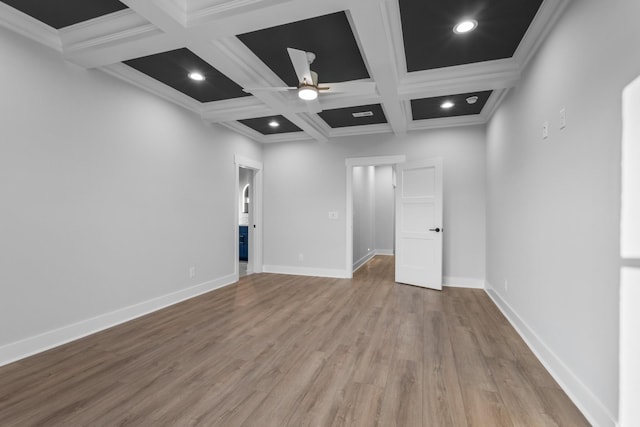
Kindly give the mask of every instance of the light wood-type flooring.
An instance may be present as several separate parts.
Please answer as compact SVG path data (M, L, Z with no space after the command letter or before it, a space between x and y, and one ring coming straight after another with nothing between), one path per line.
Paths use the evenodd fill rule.
M482 426L580 426L589 425L482 290L446 288L441 292L393 283L393 257L377 257L357 272L353 280L258 274L242 278L240 282L77 341L0 368L0 426L261 426Z

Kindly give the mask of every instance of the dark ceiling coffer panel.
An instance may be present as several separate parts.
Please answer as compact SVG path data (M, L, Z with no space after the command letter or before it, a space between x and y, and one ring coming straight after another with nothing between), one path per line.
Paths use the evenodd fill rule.
M515 1L511 0L399 0L407 71L412 72L487 61L512 57L529 27L542 3L542 0ZM463 19L475 19L479 25L473 32L466 34L456 34L453 30L454 26Z
M453 117L480 114L492 92L493 91L484 91L482 92L476 92L429 98L417 99L411 100L412 116L413 120L419 120L449 117ZM442 108L446 102L451 102L452 106L448 108ZM472 104L468 101L474 101Z
M179 49L139 58L126 61L123 63L169 86L202 103L249 96L242 88L219 71L186 48ZM201 81L195 81L188 77L191 72L198 72L205 78Z
M239 120L239 122L252 129L264 135L278 134L296 132L301 132L302 130L294 124L284 117L280 115L270 116L258 118Z
M319 113L320 117L332 128L350 127L366 125L387 123L386 117L380 104L368 105L353 107L325 110Z
M56 29L59 29L102 16L127 8L127 6L117 0L3 0L3 2L24 13Z

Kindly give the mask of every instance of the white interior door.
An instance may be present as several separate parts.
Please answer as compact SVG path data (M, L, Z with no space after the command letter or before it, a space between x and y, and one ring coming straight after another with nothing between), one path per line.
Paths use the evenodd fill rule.
M442 159L437 158L397 165L396 214L396 260L395 277L396 282L441 290L442 286L443 184Z

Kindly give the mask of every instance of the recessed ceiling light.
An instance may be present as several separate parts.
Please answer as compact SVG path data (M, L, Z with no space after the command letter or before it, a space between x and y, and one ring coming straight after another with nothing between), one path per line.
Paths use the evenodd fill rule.
M466 97L466 102L471 105L476 103L478 100L479 99L478 96L471 96L467 98Z
M307 101L315 100L318 96L318 91L316 87L309 85L302 85L298 90L298 95L300 99Z
M189 78L195 81L201 81L205 80L205 79L204 75L198 72L192 72L188 74L188 76Z
M446 101L442 103L441 106L442 109L449 109L453 107L454 107L455 104L451 101Z
M474 30L478 26L478 22L476 20L472 19L467 19L462 21L455 25L453 31L457 34L462 34L470 32Z
M269 122L269 126L273 128L275 128L279 127L279 123L274 119Z

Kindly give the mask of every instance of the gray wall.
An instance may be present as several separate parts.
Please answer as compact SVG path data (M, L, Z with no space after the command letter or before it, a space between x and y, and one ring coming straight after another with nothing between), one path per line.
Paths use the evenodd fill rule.
M0 193L2 197L0 236L0 362L35 350L34 345L43 347L124 319L118 314L108 315L96 324L95 318L134 306L127 314L136 313L135 305L180 292L206 282L232 278L237 257L232 249L238 234L234 208L236 194L234 154L261 160L261 146L222 128L205 125L196 115L97 71L87 71L64 62L55 52L0 28L2 63L0 70L0 124L2 139L0 146ZM189 278L189 267L197 269L195 277ZM91 327L83 328L81 323L92 319ZM9 344L28 340L16 347Z
M392 183L392 166L359 166L353 168L352 194L353 200L353 268L357 269L377 253L392 254L394 246L394 191Z
M346 264L346 173L345 158L405 154L409 160L439 157L444 159L444 241L444 275L455 281L482 284L485 276L485 210L484 206L485 188L485 128L479 126L411 133L401 137L386 134L341 138L322 144L308 141L266 145L264 149L265 177L264 195L265 223L264 259L267 270L336 274L351 269ZM328 211L339 211L339 220L328 220ZM299 253L304 253L304 260L299 262Z
M375 250L375 167L371 166L365 166L361 167L354 167L353 172L353 268L356 269L370 258L373 254Z
M573 1L524 74L520 85L511 91L489 124L487 143L487 279L500 302L510 311L523 333L596 424L613 425L618 413L618 331L619 289L621 97L623 88L640 73L640 33L637 28L640 4L637 0ZM567 128L559 130L559 110L566 107ZM550 121L550 138L542 141L541 130L543 121Z
M393 170L392 166L375 166L375 250L379 253L392 254L395 246L394 241L395 200L394 202L395 193L393 186Z

